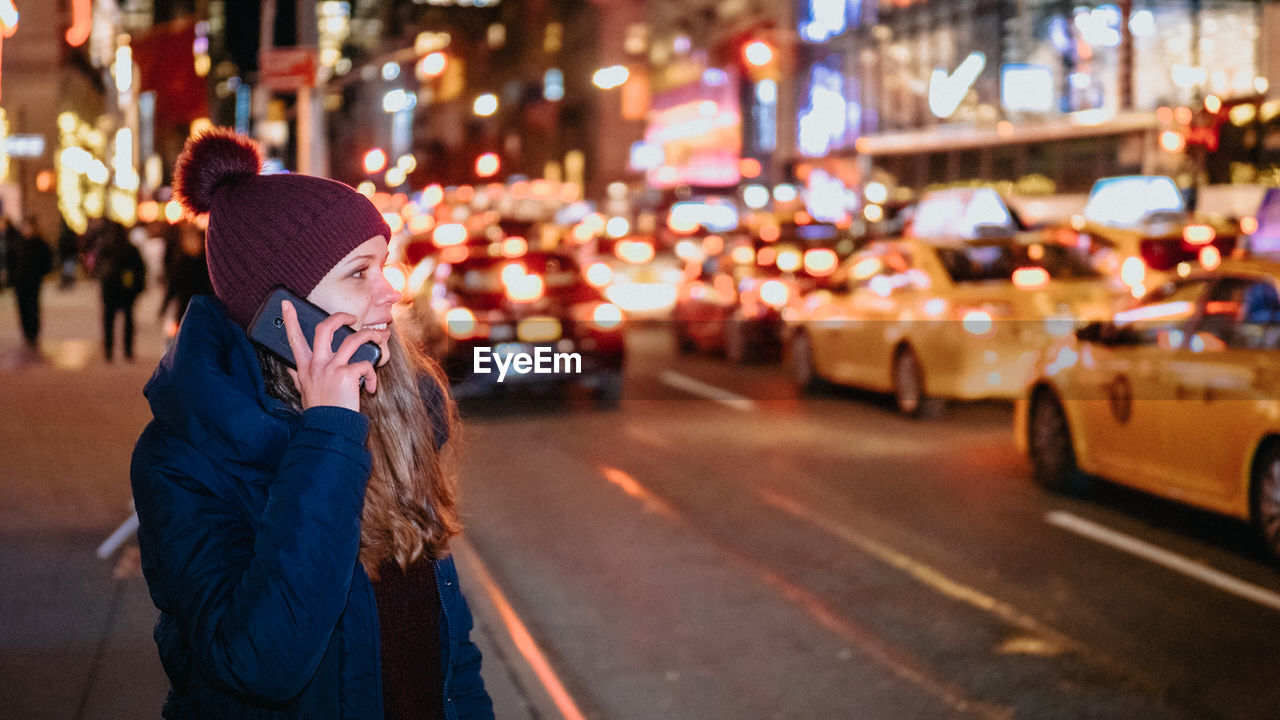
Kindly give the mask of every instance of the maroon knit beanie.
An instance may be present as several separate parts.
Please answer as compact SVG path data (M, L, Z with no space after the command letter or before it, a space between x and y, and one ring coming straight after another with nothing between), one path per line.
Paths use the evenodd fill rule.
M245 329L272 286L282 284L304 298L346 254L378 234L390 240L390 228L372 203L349 186L333 180L297 174L261 175L262 155L257 143L226 128L216 128L189 139L177 161L174 176L174 195L190 215L209 214L206 238L209 270L216 297L225 305L231 318Z

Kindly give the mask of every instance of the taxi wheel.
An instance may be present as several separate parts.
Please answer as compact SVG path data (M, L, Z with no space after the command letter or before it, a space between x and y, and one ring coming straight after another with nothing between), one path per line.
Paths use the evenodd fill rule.
M811 341L806 332L799 332L793 339L790 346L792 367L794 380L802 392L816 392L822 389L825 383L819 375L814 364Z
M1034 481L1049 490L1071 494L1080 494L1088 489L1087 477L1078 467L1070 430L1065 414L1059 402L1046 391L1035 395L1031 411L1028 439Z
M918 358L912 348L906 347L898 351L894 358L893 371L893 391L896 407L903 415L920 419L932 419L940 416L945 405L941 398L927 396L923 370Z
M1280 559L1280 444L1272 442L1261 451L1254 467L1252 487L1252 515L1253 523L1266 549L1273 558Z

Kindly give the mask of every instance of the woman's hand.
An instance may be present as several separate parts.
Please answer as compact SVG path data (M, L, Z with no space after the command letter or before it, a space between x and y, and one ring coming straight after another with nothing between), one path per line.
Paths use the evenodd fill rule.
M308 347L292 303L286 301L281 305L288 340L295 359L296 369L289 372L300 392L303 409L320 406L344 407L358 412L361 388L371 393L376 392L377 378L373 365L367 361L348 364L351 358L360 345L374 338L373 330L359 330L347 338L336 352L331 349L334 332L341 326L358 320L355 316L345 313L333 314L318 324L315 332L314 347Z

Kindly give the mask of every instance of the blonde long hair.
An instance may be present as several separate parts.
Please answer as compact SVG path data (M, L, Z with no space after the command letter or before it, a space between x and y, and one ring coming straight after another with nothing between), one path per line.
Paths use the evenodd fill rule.
M446 452L436 446L435 437L454 437L457 424L456 406L448 392L448 382L439 365L393 331L389 345L390 360L377 370L378 386L376 394L362 394L361 409L371 420L367 446L372 455L372 467L362 514L359 558L370 578L377 580L383 567L392 559L403 571L420 558L441 559L449 554L449 540L462 530L456 507L457 494L452 462L447 462ZM282 361L260 349L258 353L270 395L301 409L301 398ZM419 378L440 388L441 405L434 414L427 406L419 386ZM447 447L456 448L456 438Z

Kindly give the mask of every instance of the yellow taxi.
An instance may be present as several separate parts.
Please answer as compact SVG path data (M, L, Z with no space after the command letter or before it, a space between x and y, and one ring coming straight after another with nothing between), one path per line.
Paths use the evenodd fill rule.
M913 221L912 237L873 242L849 257L835 272L827 288L808 294L788 313L791 361L796 382L806 390L826 382L893 394L898 410L910 416L936 416L947 399L1012 399L1022 395L1041 350L1056 337L1072 334L1081 321L1110 316L1123 289L1094 270L1083 253L1072 246L1026 241L994 194L966 191L969 195L947 197L947 202L959 201L959 215L973 215L972 203L988 206L976 215L996 222L970 223L966 233L943 228L928 217L924 199Z
M1092 324L1045 350L1030 388L1015 405L1015 434L1020 449L1030 457L1035 481L1049 488L1069 492L1086 490L1090 476L1097 476L1201 508L1254 522L1273 555L1280 551L1280 262L1227 261L1215 271L1171 280L1110 320Z
M1194 271L1212 269L1235 249L1239 230L1238 224L1223 218L1198 215L1189 210L1182 192L1170 177L1163 176L1134 175L1103 178L1096 182L1082 211L1067 221L1047 230L1047 234L1061 243L1076 245L1087 251L1100 272L1121 280L1136 299L1176 275L1185 276Z

